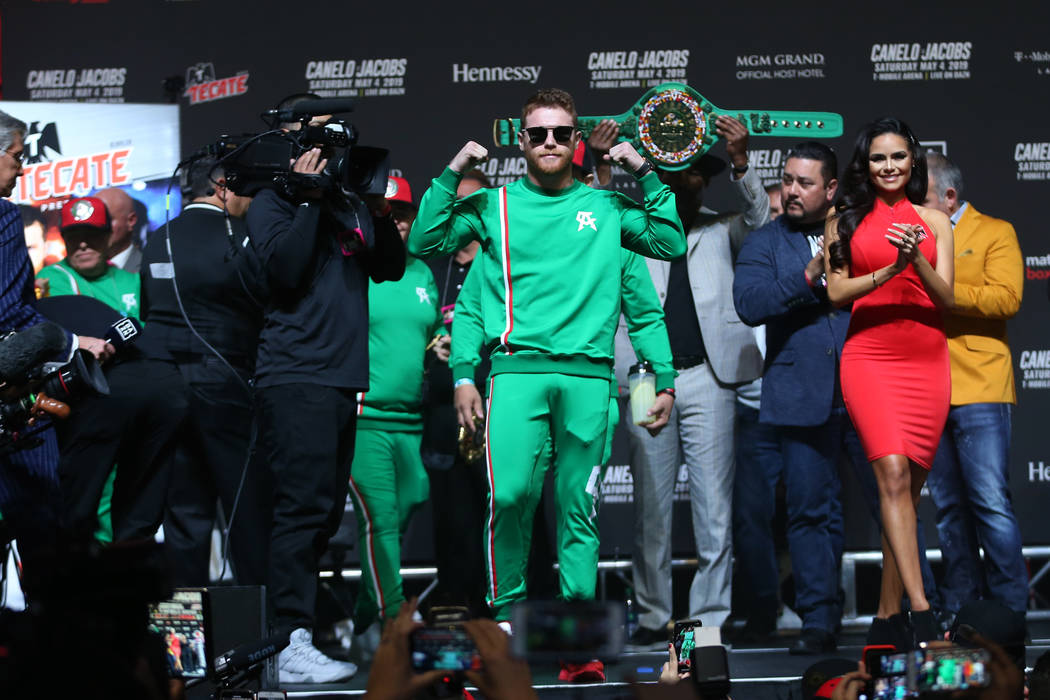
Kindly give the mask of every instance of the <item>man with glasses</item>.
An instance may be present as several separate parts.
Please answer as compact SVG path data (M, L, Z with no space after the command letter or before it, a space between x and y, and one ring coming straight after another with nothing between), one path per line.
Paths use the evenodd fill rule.
M33 569L30 560L49 547L59 528L62 519L60 510L61 498L57 474L58 450L54 430L48 429L36 435L43 442L37 447L15 451L0 458L0 513L8 536L17 536L27 571ZM47 320L34 309L35 295L32 265L29 258L19 208L6 199L12 194L17 179L22 173L26 124L0 110L0 199L0 234L0 331L19 331ZM67 347L56 360L65 360L78 345L103 359L113 352L112 346L97 338L77 337L67 332Z
M529 535L542 481L533 477L538 455L549 438L553 443L556 497L560 516L558 527L561 592L565 599L591 599L595 595L598 543L595 507L599 493L599 477L607 423L614 334L620 310L620 275L608 273L620 269L621 246L645 255L670 258L684 254L684 239L671 192L656 177L651 165L626 142L614 145L607 157L637 177L645 199L641 205L619 193L592 189L573 179L572 158L580 138L572 96L562 90L544 89L529 97L523 108L519 144L527 164L527 176L500 189L485 189L458 201L454 195L461 176L487 157L486 148L468 141L424 195L408 243L411 252L427 257L454 251L473 238L480 241L481 307L486 345L492 348L487 410L469 409L476 415L486 414L486 456L490 495L486 530L487 600L497 620L508 620L511 605L524 598ZM564 670L567 680L602 680L605 674L599 662ZM455 376L456 383L473 383L473 376Z

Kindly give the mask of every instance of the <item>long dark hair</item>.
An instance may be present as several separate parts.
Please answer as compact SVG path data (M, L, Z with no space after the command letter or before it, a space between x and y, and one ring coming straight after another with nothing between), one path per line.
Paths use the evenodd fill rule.
M925 153L911 129L905 122L893 117L882 117L864 126L857 136L852 156L840 180L835 208L839 216L837 225L838 239L829 246L830 263L833 269L840 269L850 264L850 238L860 223L873 209L877 193L870 180L869 154L872 141L882 134L893 133L902 137L906 142L912 158L912 168L909 181L905 188L906 197L914 204L920 204L924 201L928 185L928 173Z

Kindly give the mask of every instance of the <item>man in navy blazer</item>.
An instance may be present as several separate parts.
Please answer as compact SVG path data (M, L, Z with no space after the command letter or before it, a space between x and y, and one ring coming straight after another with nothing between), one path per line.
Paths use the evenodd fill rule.
M752 233L745 241L737 259L733 289L734 301L739 317L750 326L766 324L766 350L759 421L780 427L788 517L788 538L796 590L796 609L803 621L803 631L789 651L798 654L832 651L841 615L838 572L843 545L843 524L837 466L844 447L859 457L859 466L866 463L844 407L838 383L838 361L849 324L849 313L835 308L827 300L822 247L823 226L835 195L837 162L834 153L824 144L809 142L794 147L785 164L782 182L783 215ZM763 483L752 488L772 489L775 484ZM771 572L750 572L754 577L769 576ZM752 517L767 519L769 514L754 513Z
M61 520L57 472L58 452L54 431L48 428L38 436L42 443L37 447L13 451L0 457L0 514L3 518L7 537L18 537L23 559L31 559L58 528ZM9 197L22 170L26 124L0 111L0 237L0 332L19 331L47 320L35 310L34 277L24 235L21 214L17 206L3 198ZM67 346L72 349L74 337L67 333ZM0 545L6 537L0 536Z

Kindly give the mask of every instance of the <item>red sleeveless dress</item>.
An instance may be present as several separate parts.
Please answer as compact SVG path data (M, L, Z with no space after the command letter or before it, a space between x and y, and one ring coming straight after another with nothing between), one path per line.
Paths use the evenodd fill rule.
M949 356L940 313L928 295L914 268L910 266L876 289L854 301L849 328L841 358L841 385L845 403L869 461L893 454L901 454L930 470L947 417L951 392ZM898 250L884 237L893 223L921 224L928 235L918 246L931 265L936 266L936 238L906 198L892 207L877 198L873 211L863 219L850 240L851 276L870 278L872 272L895 262Z

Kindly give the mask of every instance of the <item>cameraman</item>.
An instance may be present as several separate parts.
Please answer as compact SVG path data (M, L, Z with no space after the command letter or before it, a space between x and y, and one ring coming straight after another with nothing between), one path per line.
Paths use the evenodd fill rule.
M43 443L30 449L16 449L0 456L0 513L8 533L19 537L23 558L27 560L36 554L37 547L47 547L58 531L61 520L61 497L57 475L58 451L54 430L47 429L36 435ZM0 331L22 330L47 320L36 311L33 269L27 250L21 215L17 206L6 200L12 193L17 179L22 173L26 124L0 110ZM66 360L78 346L93 353L100 361L113 353L113 347L99 338L74 336L67 332L66 348L57 359Z
M251 441L252 407L251 384L266 292L265 275L248 237L243 217L251 200L227 189L224 171L211 156L190 163L186 179L192 199L180 215L152 234L142 252L142 313L148 327L138 345L150 357L175 363L185 383L190 409L178 436L164 519L165 546L171 561L175 586L207 586L208 566L217 499L221 502L236 580L241 586L266 584L266 548L263 543L270 527L265 468L257 460L246 466Z
M319 146L304 143L309 148L292 163L292 182L302 183L291 195L264 188L254 199L247 213L248 232L266 271L271 294L259 343L255 402L260 449L274 478L268 595L277 629L292 629L289 646L279 654L280 682L332 682L350 677L357 670L353 664L329 659L311 644L317 588L318 562L343 515L355 434L357 393L368 390L368 281L400 280L405 268L405 248L382 194L366 201L335 186L323 188L314 184L329 162ZM288 109L307 95L285 100L278 109ZM315 116L310 125L324 125L331 116ZM290 132L300 126L293 123L284 125Z

